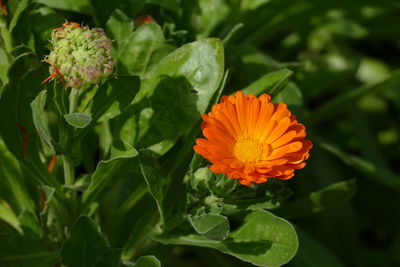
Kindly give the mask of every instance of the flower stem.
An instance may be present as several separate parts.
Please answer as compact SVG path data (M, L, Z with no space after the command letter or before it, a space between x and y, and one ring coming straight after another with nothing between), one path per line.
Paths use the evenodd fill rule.
M73 130L74 130L72 126L68 125L67 126L66 132L63 144L63 148L67 151L69 151L67 153L63 155L63 161L64 171L65 185L72 185L74 182L75 178L74 165L73 160L70 154L70 149L72 145ZM76 111L78 99L78 90L74 88L71 88L70 96L69 101L69 113L73 113Z

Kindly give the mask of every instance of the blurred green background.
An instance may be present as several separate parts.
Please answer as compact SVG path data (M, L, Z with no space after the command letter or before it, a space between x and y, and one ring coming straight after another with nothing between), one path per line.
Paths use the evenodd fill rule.
M399 144L400 132L400 2L393 0L335 0L200 0L196 1L176 0L90 0L36 0L37 6L30 11L30 23L21 24L17 42L29 45L33 43L27 32L34 33L36 54L43 55L48 53L46 47L49 31L67 20L103 27L114 10L119 8L133 21L141 15L151 15L162 27L168 43L179 46L191 41L208 37L217 37L224 41L226 67L230 72L226 94L245 88L266 74L284 69L289 69L290 81L284 89L285 100L301 122L306 125L309 137L315 144L305 168L286 184L293 192L285 213L279 214L288 219L296 226L300 244L298 253L289 266L400 266L400 148ZM251 266L215 250L189 247L157 246L150 252L161 259L164 266ZM339 182L345 182L345 189L339 186L333 196L312 193ZM9 0L7 6L12 14L16 12L21 1ZM6 68L5 54L0 54L0 68ZM297 201L297 205L291 206L291 201Z
M292 99L289 105L303 123L307 126L309 137L315 144L305 169L298 172L288 185L294 192L292 199L306 196L331 184L355 178L355 186L342 196L339 189L334 203L326 202L330 208L317 213L318 208L308 208L283 216L297 225L300 244L298 254L288 266L400 266L400 177L399 172L400 148L399 144L400 116L400 20L400 3L395 1L349 0L330 1L310 0L275 0L211 1L182 1L177 13L172 1L148 1L165 3L164 9L146 4L140 14L150 14L160 23L177 22L171 36L175 40L185 42L212 35L224 40L226 52L226 68L232 68L227 93L246 87L267 73L285 68L292 70L291 83L285 88L287 99ZM188 260L195 266L246 266L211 250L198 249L186 251L181 248L176 257L171 257L171 266L178 266L178 257L184 266ZM179 30L187 30L187 35L178 36ZM324 200L316 196L317 202L324 206Z

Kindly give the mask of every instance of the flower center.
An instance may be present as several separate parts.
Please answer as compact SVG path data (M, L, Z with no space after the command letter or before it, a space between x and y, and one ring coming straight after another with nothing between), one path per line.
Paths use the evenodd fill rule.
M242 139L239 139L234 146L234 154L238 160L239 160L244 163L255 163L259 162L263 152L263 148L261 144L254 140L246 138Z

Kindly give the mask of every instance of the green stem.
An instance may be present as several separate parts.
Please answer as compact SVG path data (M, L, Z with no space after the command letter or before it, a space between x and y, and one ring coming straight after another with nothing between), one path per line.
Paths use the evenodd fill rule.
M72 126L68 125L67 126L66 132L63 144L63 148L67 151L68 151L67 153L63 155L63 161L64 171L65 185L72 185L74 182L75 178L74 165L72 157L70 155L70 149L72 145L72 141L74 130ZM78 99L78 90L74 88L71 88L69 103L69 113L73 113L76 111Z

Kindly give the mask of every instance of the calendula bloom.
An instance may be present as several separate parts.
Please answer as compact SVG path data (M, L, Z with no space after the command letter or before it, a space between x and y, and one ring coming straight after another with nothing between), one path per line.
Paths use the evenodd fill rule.
M57 77L69 87L78 89L90 84L97 84L103 78L110 75L113 69L113 60L111 56L111 41L106 36L102 28L94 28L90 29L86 26L82 26L74 22L66 22L60 28L53 30L51 41L51 51L44 61L50 64L49 69L51 75L42 82L42 84L53 78Z
M205 138L198 138L194 147L195 152L201 155L212 163L210 170L215 173L223 173L233 179L238 179L241 184L249 186L253 183L264 183L269 178L289 179L294 176L294 171L305 166L305 161L309 156L309 151L312 147L311 141L305 139L306 133L304 125L300 124L288 109L286 104L282 103L275 104L271 103L271 97L266 94L257 97L251 94L247 96L240 91L230 96L223 96L220 103L213 106L210 113L202 115L202 131Z

